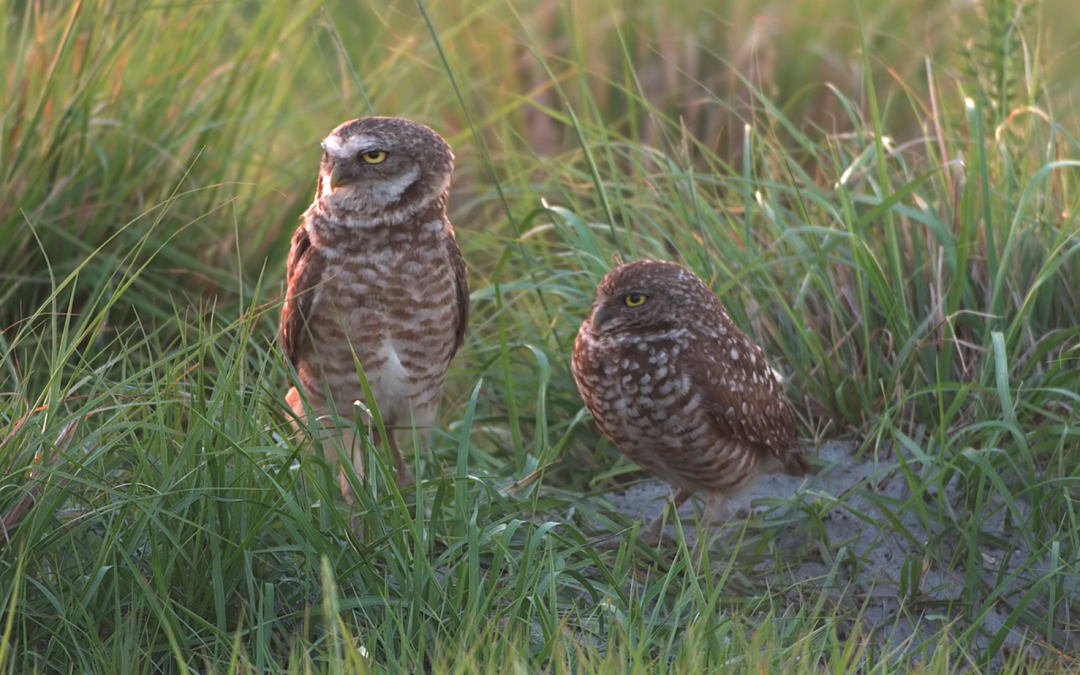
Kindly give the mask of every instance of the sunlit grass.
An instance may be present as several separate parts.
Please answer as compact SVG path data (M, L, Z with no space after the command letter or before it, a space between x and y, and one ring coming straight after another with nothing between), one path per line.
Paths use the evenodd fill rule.
M0 540L0 666L11 672L367 672L805 672L1066 671L1077 654L1080 337L1080 240L1077 235L1075 82L1049 45L1076 43L1075 15L1048 1L1006 39L977 13L933 2L920 14L904 3L798 3L780 9L734 0L716 5L467 2L368 4L175 4L152 8L101 1L51 6L6 2L0 48L9 70L0 81ZM430 123L453 143L458 159L451 214L471 272L473 315L466 347L452 365L441 425L411 457L424 481L403 495L373 449L355 515L340 502L336 472L289 432L281 401L288 377L275 337L287 241L313 191L318 141L340 121L366 113L373 110ZM842 437L879 463L854 493L793 495L785 520L733 521L708 573L685 547L657 552L633 545L633 523L613 507L608 494L643 476L594 431L569 376L570 345L599 278L617 259L673 258L698 272L786 373L808 445ZM873 564L830 534L829 518L841 512L911 543L899 584L866 590L844 580ZM960 581L946 604L929 585L938 572ZM880 623L871 590L891 596L901 608ZM613 536L628 540L617 553L599 553L592 543ZM890 630L902 618L926 627L910 639ZM820 579L794 575L804 562L825 570ZM856 493L878 509L866 514L850 506ZM895 481L905 488L901 499L881 487ZM1001 652L1019 634L1024 650ZM971 36L984 51L959 48ZM348 526L359 515L363 541Z

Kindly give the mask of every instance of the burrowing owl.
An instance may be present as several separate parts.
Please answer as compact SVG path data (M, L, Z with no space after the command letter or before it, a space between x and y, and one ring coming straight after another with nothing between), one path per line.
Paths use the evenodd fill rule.
M287 265L288 288L281 319L281 343L295 370L312 412L323 427L332 427L331 410L347 422L354 419L354 402L365 400L354 363L354 354L362 367L385 425L400 487L413 483L413 477L396 444L391 427L428 427L434 423L447 366L464 341L469 305L465 265L446 214L454 156L448 144L431 129L405 119L370 117L343 123L325 138L315 199L293 238ZM363 471L361 450L351 432L343 440L359 475ZM294 386L285 398L295 415L307 418L300 392ZM323 446L329 460L336 456L331 439L324 437ZM355 500L342 473L342 492L351 505Z
M599 428L625 456L678 490L672 499L676 508L697 491L708 493L701 526L704 534L718 514L725 495L747 487L758 474L780 472L797 477L813 472L797 446L795 416L777 375L769 365L762 350L734 325L717 296L694 274L673 263L647 260L619 266L600 282L591 317L582 324L575 343L572 366L579 391ZM659 544L663 513L640 534L644 543Z

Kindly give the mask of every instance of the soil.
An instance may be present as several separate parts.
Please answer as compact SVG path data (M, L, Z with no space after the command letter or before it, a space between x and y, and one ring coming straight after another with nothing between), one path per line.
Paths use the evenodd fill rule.
M815 477L764 476L753 488L727 500L726 522L714 528L710 557L714 570L729 564L741 565L741 550L761 552L774 545L781 554L751 555L747 575L764 586L785 589L790 602L817 600L825 590L834 612L847 618L846 629L869 635L880 644L904 645L909 651L931 653L945 627L970 657L995 672L1013 649L1034 657L1044 656L1041 646L1047 621L1046 584L1033 601L1021 602L1021 597L1039 583L1051 566L1046 551L1033 552L1016 529L1027 517L1025 502L1016 501L1021 513L1007 518L1004 500L987 498L979 515L981 535L974 565L958 533L966 529L965 497L956 481L945 486L943 496L926 489L919 496L925 506L918 508L896 455L855 457L851 443L829 443L809 452L818 458ZM659 513L672 491L662 483L650 480L608 497L619 512L631 518L650 519ZM695 513L700 513L700 503L687 502L679 511L688 550L697 544ZM1080 599L1080 578L1074 572L1057 577L1057 592ZM1074 645L1079 635L1062 635L1059 622L1054 642ZM906 463L917 487L920 483L914 461ZM1026 605L1027 611L1012 616L1014 608ZM785 569L777 569L774 560L784 560ZM964 573L968 564L975 568L973 575ZM673 537L676 523L665 529ZM977 588L966 588L969 578ZM918 583L900 583L903 577ZM955 521L961 526L942 526Z

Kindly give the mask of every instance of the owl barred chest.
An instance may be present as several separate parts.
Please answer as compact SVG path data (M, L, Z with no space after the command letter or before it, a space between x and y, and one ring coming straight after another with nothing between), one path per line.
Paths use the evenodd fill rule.
M439 219L417 226L373 231L350 249L328 252L323 284L316 290L309 319L313 332L313 349L320 355L329 389L335 393L334 402L339 414L352 417L352 401L365 399L353 362L353 352L359 361L387 426L430 426L435 420L439 393L455 340L456 289L447 244L451 242L444 232L445 224ZM316 384L319 374L301 369L301 380Z

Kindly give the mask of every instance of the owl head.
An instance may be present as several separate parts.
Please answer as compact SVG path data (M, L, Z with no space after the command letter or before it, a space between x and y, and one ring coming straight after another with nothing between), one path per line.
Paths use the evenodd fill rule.
M652 333L662 333L685 327L691 328L704 322L716 322L718 315L721 321L727 320L723 306L710 289L694 274L677 264L658 260L643 260L622 265L607 274L599 284L591 318L591 330L597 337L626 335L638 337Z
M345 122L330 133L322 143L323 155L319 177L318 200L329 213L348 217L357 224L376 225L396 225L407 221L445 195L449 188L454 158L450 147L437 133L425 126L402 118L368 117Z

